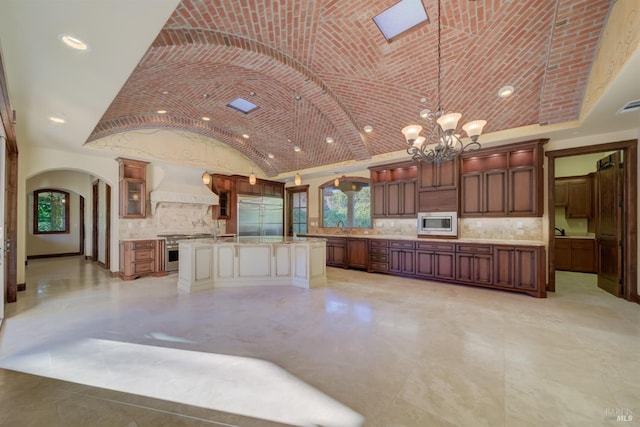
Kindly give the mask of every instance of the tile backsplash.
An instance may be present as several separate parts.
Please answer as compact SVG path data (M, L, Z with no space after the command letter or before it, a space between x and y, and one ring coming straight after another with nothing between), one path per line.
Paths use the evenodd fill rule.
M507 240L520 240L543 241L543 227L542 218L462 218L459 224L459 238ZM373 219L371 229L349 229L327 228L318 227L319 218L309 218L309 234L363 235L408 236L417 236L417 219Z
M160 203L153 215L148 213L147 218L141 219L120 219L120 239L147 238L154 238L158 235L167 234L211 234L216 228L218 233L226 233L226 221L212 219L210 207L205 205L182 203Z

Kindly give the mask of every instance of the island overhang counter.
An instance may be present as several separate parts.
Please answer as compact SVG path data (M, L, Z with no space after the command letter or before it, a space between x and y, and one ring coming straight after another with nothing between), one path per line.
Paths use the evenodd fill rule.
M291 285L308 288L326 285L326 240L318 238L295 238L278 236L276 237L262 237L208 238L179 241L178 291L189 292L219 287L282 285Z

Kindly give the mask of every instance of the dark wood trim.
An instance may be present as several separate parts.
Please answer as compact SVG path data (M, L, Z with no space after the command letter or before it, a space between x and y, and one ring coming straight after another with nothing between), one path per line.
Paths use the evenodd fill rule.
M92 257L91 256L85 255L85 261L92 262L94 261Z
M100 261L96 261L98 262L96 263L99 267L107 269L106 268L106 264Z
M624 298L629 301L638 301L637 276L637 247L638 243L637 236L637 203L638 179L637 170L638 140L627 140L623 141L549 151L545 153L549 160L547 169L548 173L549 241L549 264L548 291L555 291L555 267L554 262L555 230L555 215L552 215L552 210L555 205L555 158L620 150L624 152L624 202L625 227L624 234Z
M26 283L22 283L17 285L17 291L20 292L25 291L26 289Z
M289 236L293 236L292 227L292 217L293 204L292 202L293 194L306 192L307 196L307 216L306 220L307 226L307 233L309 230L309 185L298 185L300 186L285 187L285 197L284 199L286 203L285 210L287 217L285 223L286 230L285 231L285 235Z
M111 229L111 186L105 183L105 268L110 269L110 251L111 241L110 237Z
M80 203L79 209L80 213L79 224L79 253L84 255L85 251L85 239L86 235L85 228L85 217L84 219L85 211L85 198L81 195L79 195L79 205Z
M33 234L70 234L70 206L71 202L70 193L66 191L52 188L42 188L33 191L33 219L32 230ZM38 214L39 194L41 193L59 193L64 195L65 217L65 221L64 230L60 231L38 231Z
M74 253L65 253L53 254L33 255L29 255L28 254L27 259L36 259L53 258L64 257L75 256L84 255L80 252L76 252Z
M92 238L91 260L95 261L98 259L98 248L99 230L98 226L99 212L98 213L99 205L99 181L95 181L92 185L92 233L91 231Z

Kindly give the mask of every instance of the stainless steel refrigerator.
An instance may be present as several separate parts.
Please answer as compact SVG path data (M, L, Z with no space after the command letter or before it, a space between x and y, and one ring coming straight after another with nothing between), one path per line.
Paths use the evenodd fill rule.
M284 212L283 199L277 198L254 196L238 196L238 236L282 236L284 231Z

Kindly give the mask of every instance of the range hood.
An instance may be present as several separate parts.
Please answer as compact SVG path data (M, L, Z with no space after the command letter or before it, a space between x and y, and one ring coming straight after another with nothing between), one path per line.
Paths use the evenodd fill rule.
M218 196L209 189L202 181L202 175L203 171L193 168L166 165L154 167L154 175L161 175L160 183L150 192L151 212L154 214L159 203L169 203L190 204L205 205L209 207L220 204Z

